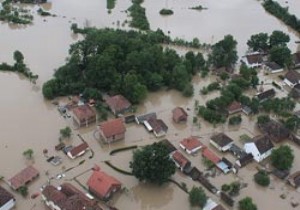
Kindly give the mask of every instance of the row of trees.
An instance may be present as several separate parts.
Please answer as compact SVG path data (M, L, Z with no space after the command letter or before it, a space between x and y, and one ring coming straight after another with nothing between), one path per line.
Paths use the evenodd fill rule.
M116 94L118 93L122 94L134 103L138 103L146 97L147 91L155 91L164 86L182 91L187 95L192 95L193 91L193 87L190 83L192 76L205 66L205 61L201 53L188 52L185 56L180 57L173 49L163 49L161 45L167 37L160 31L144 33L133 31L125 31L109 29L85 29L85 39L76 43L71 46L69 59L66 64L60 67L54 74L55 78L50 80L43 85L43 93L46 98L51 99L57 96L82 93L87 88Z
M22 74L26 77L30 79L30 81L34 82L38 79L38 75L33 74L30 70L26 65L24 62L24 58L23 54L19 51L15 51L13 54L13 57L15 61L14 65L10 65L6 63L4 63L0 64L0 70L5 71L9 71L18 72Z
M0 21L5 21L10 23L21 24L28 24L32 23L33 17L29 12L28 10L17 7L12 4L12 0L6 0L2 2L2 7L0 7Z
M266 11L267 11L272 14L278 18L286 24L298 32L300 32L300 20L294 15L289 13L288 8L282 7L278 2L271 0L266 0L262 4Z

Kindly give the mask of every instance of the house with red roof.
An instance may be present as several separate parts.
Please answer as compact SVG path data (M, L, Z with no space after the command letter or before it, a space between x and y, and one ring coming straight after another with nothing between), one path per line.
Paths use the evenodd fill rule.
M173 152L172 152L170 156L173 161L178 168L182 171L186 171L184 170L188 168L191 166L191 163L182 153L177 150Z
M76 106L78 107L73 108L72 113L73 111L73 119L76 124L80 127L85 126L87 126L92 123L96 122L96 112L93 108L86 104L87 105Z
M45 205L54 210L86 210L90 209L97 210L103 210L98 206L96 201L91 199L85 195L85 194L69 183L64 183L60 186L56 188L52 185L47 185L42 191L42 198L45 203Z
M5 189L4 188L0 186L0 210L8 210L13 209L16 203L16 201L13 195Z
M108 106L114 115L122 114L130 110L131 106L131 104L124 96L120 95L115 95L110 97L108 96L104 97L105 102Z
M107 200L108 199L117 191L120 190L122 185L120 181L102 171L98 170L94 170L87 183L87 184L91 193L101 199Z
M83 142L83 143L77 146L72 148L71 150L67 152L68 157L71 157L69 158L74 159L85 154L85 152L89 149L89 145L85 142Z
M126 129L122 119L120 118L116 118L118 119L111 119L101 123L100 124L98 128L101 139L105 142L103 143L110 143L121 140L125 138L125 135Z
M17 190L21 187L25 186L27 184L32 181L39 176L39 172L32 166L29 166L24 169L8 180L8 184L10 185L12 189Z
M197 139L199 138L194 137L191 137L183 139L180 143L180 147L189 154L192 154L196 152L201 149L204 145Z
M186 122L187 120L188 115L185 110L181 107L177 107L172 110L173 117L173 121L176 123Z
M234 114L242 111L242 106L240 102L234 101L227 107L228 114Z
M202 152L202 156L207 159L214 163L215 165L221 161L221 158L220 158L210 150L208 148L204 148Z

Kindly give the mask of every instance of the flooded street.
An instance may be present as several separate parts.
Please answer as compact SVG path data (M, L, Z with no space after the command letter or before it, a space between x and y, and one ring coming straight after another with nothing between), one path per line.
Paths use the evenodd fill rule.
M64 169L75 166L74 170L67 172L64 179L79 187L72 178L97 164L105 171L120 180L123 184L126 190L117 194L111 204L122 210L166 210L171 209L190 210L187 194L173 184L167 184L161 187L157 187L139 183L134 177L122 175L109 167L103 162L108 160L117 166L128 171L132 152L128 151L109 156L109 152L114 149L126 146L150 144L159 140L145 130L143 126L127 125L125 140L112 145L102 145L95 138L96 125L74 131L72 139L66 143L76 145L81 142L76 135L80 133L96 154L91 160L88 153L75 160L70 160L61 152L54 151L54 147L58 142L60 128L72 125L60 115L51 101L45 101L41 92L42 84L51 78L55 70L64 63L68 54L69 46L81 38L71 33L70 27L72 23L76 23L80 26L111 27L128 29L127 24L123 25L124 21L129 19L125 11L131 4L130 0L117 0L115 7L109 15L106 5L106 1L92 0L87 1L77 0L53 0L41 7L58 17L41 17L36 14L37 6L29 6L34 16L33 24L24 27L20 27L1 22L0 27L0 62L13 63L13 51L18 50L24 54L26 64L32 72L40 76L36 84L32 84L24 77L14 73L0 72L1 117L0 126L0 176L4 176L6 180L33 162L40 173L40 177L29 185L29 195L39 191L41 186L47 183L46 172L49 177L54 176ZM227 34L232 34L238 42L238 53L242 56L247 49L246 42L253 33L266 32L270 33L274 30L281 30L289 34L291 38L289 46L292 51L296 50L297 46L294 42L300 38L274 17L266 13L258 0L192 0L188 1L180 0L145 0L146 14L152 30L160 28L167 34L170 30L170 36L191 40L196 36L202 42L212 44L221 39ZM197 100L201 106L208 100L218 96L220 92L213 92L206 95L199 95L201 89L217 79L213 76L202 79L197 75L193 80L195 93L193 98L186 98L174 90L162 90L155 93L149 93L147 99L137 107L137 114L153 112L169 126L167 137L178 149L180 140L191 135L199 137L204 144L209 145L209 137L216 132L225 132L234 139L237 145L243 146L238 137L243 134L253 136L259 133L254 124L256 119L243 115L242 125L233 127L226 125L214 127L199 118L200 125L193 125L194 105ZM289 201L300 200L300 194L272 176L272 189L259 189L252 180L256 165L253 163L248 167L241 170L237 178L234 174L220 175L209 180L219 188L223 184L238 179L248 183L248 187L242 190L236 201L246 196L251 196L260 210L272 210L292 209ZM17 193L13 193L17 200L17 210L47 210L39 197L33 200L28 196L25 200ZM188 124L173 124L171 111L176 105L188 109ZM53 166L47 162L43 154L45 147L50 155L59 155L64 160L60 166ZM173 177L178 183L185 182L190 190L193 185L200 185L178 172ZM300 6L299 1L288 0L290 11L300 17ZM204 170L201 154L187 157L200 169ZM295 150L296 159L292 172L300 170L300 156L299 147L292 145ZM159 15L159 10L165 7L171 8L174 12L174 16L164 17ZM34 160L27 160L22 153L30 147L34 152ZM91 173L88 172L77 178L84 186ZM209 10L198 11L187 9L200 4ZM60 184L63 180L52 180L53 185ZM287 194L287 198L283 201L279 196L283 193ZM86 161L81 167L77 166L82 159ZM0 186L10 189L3 181ZM219 200L210 193L206 193L217 201ZM234 160L229 154L227 159Z

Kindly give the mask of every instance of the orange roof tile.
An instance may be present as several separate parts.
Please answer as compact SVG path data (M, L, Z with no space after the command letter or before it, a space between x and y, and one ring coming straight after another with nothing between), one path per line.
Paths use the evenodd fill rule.
M119 187L121 186L121 182L118 181L118 180L102 171L94 171L87 183L88 187L103 197L106 197L107 194L109 194L113 187Z
M28 166L28 167L24 169L17 174L15 176L8 180L11 185L13 189L17 189L21 187L22 186L24 186L27 182L31 181L31 180L39 175L39 172L32 166Z
M189 161L182 153L177 150L178 151L175 151L172 155L173 160L177 162L183 169L188 162L189 164Z
M73 148L72 149L70 152L73 157L86 150L89 146L86 142L83 143Z
M204 157L211 161L215 164L218 164L216 163L220 162L221 159L210 150L207 148L205 148L202 152L203 157Z
M102 130L102 131L106 138L112 137L112 136L124 133L126 130L126 129L122 120L123 119L118 118L117 119L113 119L103 122L99 125L99 129Z
M82 105L82 106L75 107L73 110L74 115L82 122L83 121L88 120L92 118L96 117L96 113L90 106L86 105Z
M183 139L180 143L182 145L188 150L192 150L198 147L203 146L203 144L195 137L191 137Z
M116 113L121 112L126 109L128 109L131 105L131 104L124 96L120 95L114 95L116 96L108 97L106 98L105 101L110 108L112 110L116 112Z

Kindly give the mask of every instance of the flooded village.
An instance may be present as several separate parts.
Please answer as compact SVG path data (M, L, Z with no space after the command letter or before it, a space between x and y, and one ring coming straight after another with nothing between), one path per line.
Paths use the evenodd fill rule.
M49 100L43 96L43 84L52 79L55 72L68 61L70 45L84 39L85 35L75 33L70 29L72 24L78 24L79 28L91 27L130 30L128 8L133 4L131 0L115 0L112 8L108 9L109 1L52 0L39 4L24 4L16 3L16 7L26 8L33 17L32 23L27 25L9 23L1 20L0 31L0 63L12 64L14 60L13 54L18 49L24 56L24 62L39 79L33 82L21 73L0 70L1 119L0 146L0 209L36 210L59 209L116 209L125 210L138 209L157 210L178 209L182 210L197 209L213 210L232 209L247 210L240 207L239 201L249 196L259 210L300 209L300 136L297 128L300 108L299 104L300 58L300 37L299 33L271 14L265 11L261 1L253 0L163 0L144 0L143 6L152 31L160 29L173 40L180 39L191 42L195 37L202 43L206 43L208 47L196 48L179 45L175 42L166 42L161 45L166 49L174 49L180 55L184 56L188 51L201 52L207 60L211 51L211 46L223 39L225 35L231 34L237 42L237 51L238 59L232 72L226 72L229 78L222 80L220 72L211 70L205 77L198 72L192 77L193 96L187 97L177 90L165 87L155 91L149 91L145 99L135 105L121 94L111 94L102 92L101 103L107 111L104 116L96 107L98 102L92 98L85 98L81 93L59 97ZM243 91L244 95L258 101L260 105L268 100L288 107L289 100L294 101L294 107L286 113L288 117L262 108L257 115L250 105L236 100L220 110L227 119L220 123L209 123L200 113L200 107L207 107L207 102L221 96L222 92L231 81L241 77L239 68L243 64L257 69L258 84ZM176 171L165 184L159 185L139 181L132 173L130 163L133 159L133 152L155 143L163 143L168 149L168 156L176 166ZM251 36L262 32L270 35L275 30L288 34L290 39L286 45L293 55L292 67L288 68L277 66L268 61L268 52L250 52L247 43ZM271 161L271 152L285 145L292 149L294 157L292 166L287 170L276 170ZM194 187L202 187L207 197L204 208L190 206L189 193ZM279 0L280 5L289 8L289 12L300 18L300 2L292 0L284 1ZM254 177L259 172L267 173L270 184L265 187L258 184ZM160 15L159 11L164 8L171 9L175 14L167 16ZM205 93L204 89L213 83L218 83L218 89ZM37 11L39 8L52 14L48 16L40 16ZM189 9L199 5L207 8L200 11ZM289 117L294 124L290 127L286 127ZM28 195L21 196L24 188ZM238 188L237 192L233 192L234 186Z

